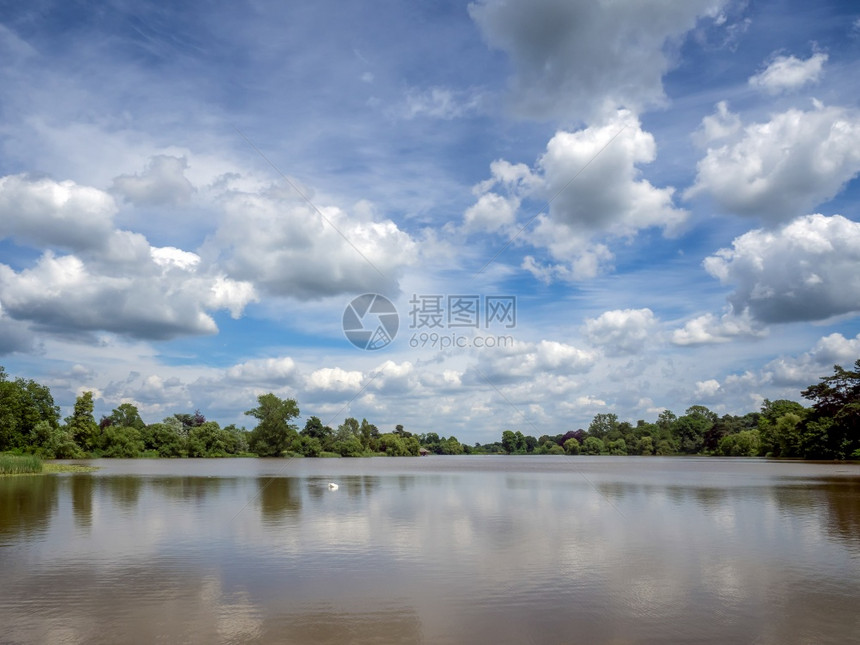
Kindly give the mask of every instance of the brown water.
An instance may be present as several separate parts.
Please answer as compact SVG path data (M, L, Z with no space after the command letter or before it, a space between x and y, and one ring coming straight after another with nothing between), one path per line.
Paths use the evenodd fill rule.
M581 643L586 644L691 643L860 643L860 466L711 459L576 457L430 457L326 460L102 460L98 473L0 478L0 643Z

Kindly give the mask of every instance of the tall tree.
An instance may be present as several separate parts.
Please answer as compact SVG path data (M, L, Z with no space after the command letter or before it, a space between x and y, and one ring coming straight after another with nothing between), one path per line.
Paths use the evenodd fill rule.
M817 446L816 452L825 452L808 456L843 459L850 457L860 458L860 358L854 363L854 370L847 370L838 365L834 365L834 375L820 378L820 383L808 387L801 393L805 398L814 401L812 418L807 420L807 430L817 435L812 442Z
M618 428L618 418L616 414L612 413L600 413L595 416L589 426L588 430L588 434L602 440Z
M33 381L19 378L12 381L8 380L5 370L0 366L0 451L17 448L28 448L38 443L36 428L41 422L47 422L53 429L59 426L59 409L54 403L49 388Z
M77 397L72 415L66 418L67 427L77 445L87 452L91 452L99 447L100 432L99 427L93 416L93 394L90 390Z
M258 397L258 407L244 413L259 420L259 424L252 430L249 441L251 450L261 456L281 456L298 434L296 425L289 422L298 417L300 413L298 405L295 399L281 399L271 392Z
M138 430L143 430L146 425L141 418L138 409L134 404L128 403L123 403L116 407L108 418L110 421L110 426L119 427L125 427L134 428Z

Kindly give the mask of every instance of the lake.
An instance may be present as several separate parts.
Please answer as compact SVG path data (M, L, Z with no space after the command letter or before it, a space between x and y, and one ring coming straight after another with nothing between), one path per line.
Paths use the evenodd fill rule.
M0 478L0 643L446 643L721 644L860 643L860 465L712 458L435 456L420 458L327 459L95 460L99 472Z

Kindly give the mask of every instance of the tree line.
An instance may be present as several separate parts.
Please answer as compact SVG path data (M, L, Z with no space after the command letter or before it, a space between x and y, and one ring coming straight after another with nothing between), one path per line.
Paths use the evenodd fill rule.
M791 400L765 400L760 410L740 416L728 415L719 416L705 406L693 405L680 417L667 410L663 411L654 422L638 421L635 426L611 413L597 414L586 431L582 429L552 436L544 435L537 437L506 429L497 445L507 454L677 455L757 456L827 460L860 459L860 359L851 371L835 365L834 373L802 391L800 395L813 402L810 408Z
M257 398L257 407L244 412L258 422L251 431L231 425L222 428L216 421L208 421L200 411L174 414L157 423L145 424L134 404L124 402L97 422L94 416L93 392L84 392L77 397L71 415L62 420L49 388L30 379L11 379L0 366L0 453L34 454L47 459L160 457L301 456L311 457L332 456L354 457L379 455L396 456L418 455L423 451L445 454L459 454L465 451L455 437L440 437L436 434L414 435L398 424L391 433L381 433L375 425L364 419L347 418L335 428L325 425L315 416L310 417L301 431L295 423L301 412L295 399L283 399L270 392Z
M0 453L35 454L45 458L115 457L120 458L155 457L304 456L308 457L411 456L422 454L482 454L691 455L758 456L816 459L860 459L860 359L851 371L835 365L833 373L800 393L813 402L809 408L790 400L765 401L760 410L740 416L718 415L701 404L692 406L680 417L665 409L653 423L640 420L634 425L611 413L597 414L587 428L555 435L527 436L520 431L504 430L499 442L471 446L433 432L413 435L398 424L392 432L382 434L375 424L349 417L334 429L312 415L300 431L294 421L301 415L296 399L282 399L272 393L259 395L256 407L244 413L258 421L252 431L207 420L201 412L174 414L157 423L145 424L134 404L124 402L96 423L92 392L84 392L76 398L72 414L62 421L48 387L24 378L11 379L0 366Z

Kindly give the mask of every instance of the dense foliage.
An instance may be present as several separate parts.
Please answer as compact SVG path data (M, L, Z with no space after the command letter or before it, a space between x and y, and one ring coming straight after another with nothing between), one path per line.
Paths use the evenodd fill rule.
M803 390L802 396L813 402L810 408L789 400L765 401L760 410L740 416L718 415L702 405L693 405L680 418L666 409L652 423L641 420L634 425L611 413L597 414L587 428L555 435L527 436L520 431L504 430L500 442L471 446L433 432L415 435L398 424L391 433L383 433L365 419L346 418L336 429L324 424L317 416L311 416L300 431L294 421L301 415L296 401L269 393L258 396L256 407L244 413L258 422L251 431L231 425L223 428L216 422L207 420L201 412L175 414L148 426L132 403L123 403L97 423L93 415L93 395L87 391L78 396L71 415L61 423L59 407L55 405L49 389L29 379L10 380L0 366L0 452L32 454L45 458L113 457L118 458L151 457L303 456L307 457L410 456L428 453L450 455L483 453L585 455L660 455L693 454L821 459L860 459L860 359L851 371L835 365L834 374Z
M498 445L508 454L528 454L653 455L699 454L729 456L762 456L815 459L860 459L860 359L851 371L835 365L834 375L821 378L819 383L804 390L802 396L814 402L810 409L790 400L764 401L760 411L739 416L727 415L719 416L704 406L693 405L680 418L669 411L663 411L654 422L638 421L635 426L610 413L596 415L587 430L579 430L551 436L544 435L537 439L518 431L505 430Z

